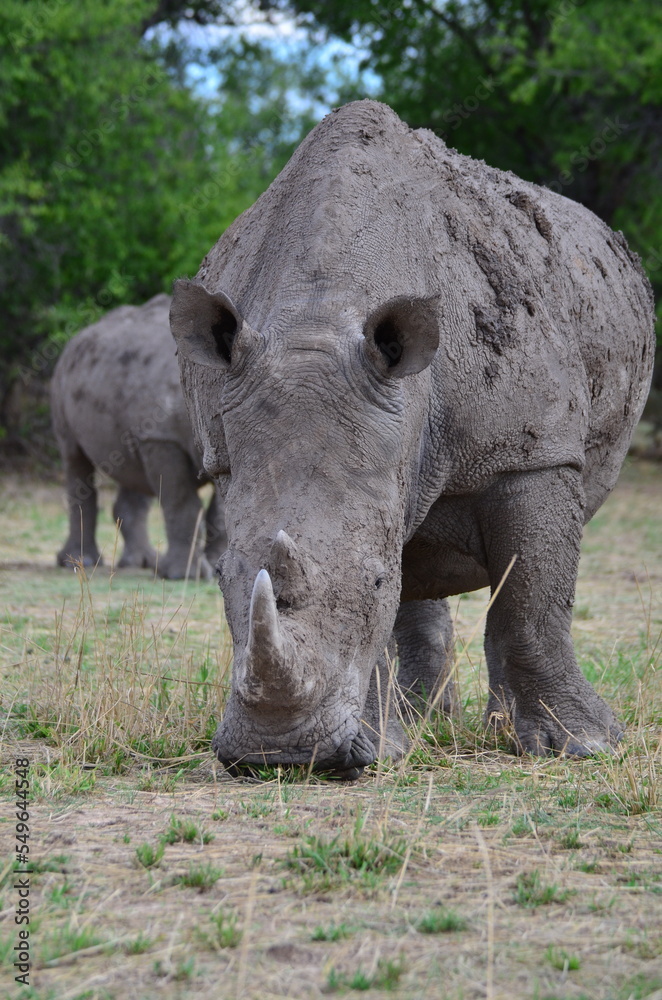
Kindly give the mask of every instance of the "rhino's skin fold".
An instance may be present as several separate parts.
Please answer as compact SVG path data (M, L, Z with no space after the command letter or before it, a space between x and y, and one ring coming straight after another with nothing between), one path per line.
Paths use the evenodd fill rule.
M582 528L613 487L648 390L653 358L653 307L650 285L625 240L579 204L457 153L428 131L413 131L382 103L360 100L329 114L308 136L264 195L227 230L206 256L195 279L176 282L170 324L178 344L182 385L204 466L226 495L229 548L218 566L235 651L232 690L213 745L223 762L310 763L354 778L381 747L396 757L406 744L393 710L384 710L389 673L384 648L399 652L400 705L414 713L427 694L452 711L455 692L449 680L451 626L445 597L498 583L516 555L516 560L487 618L485 644L491 694L486 715L491 724L511 723L517 752L590 754L613 746L622 729L577 667L569 632Z

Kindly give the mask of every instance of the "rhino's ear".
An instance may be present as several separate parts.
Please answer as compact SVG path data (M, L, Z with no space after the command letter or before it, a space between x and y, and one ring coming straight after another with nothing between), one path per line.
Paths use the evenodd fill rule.
M376 309L366 321L363 332L365 339L365 352L370 361L384 374L390 377L399 377L420 373L431 363L439 344L438 296L430 298L416 298L403 296L392 299Z
M237 335L244 325L242 317L227 295L222 292L210 293L199 283L186 280L177 280L173 288L173 297L170 312L170 324L172 333L180 353L192 362L210 367L227 368L231 361L233 344Z

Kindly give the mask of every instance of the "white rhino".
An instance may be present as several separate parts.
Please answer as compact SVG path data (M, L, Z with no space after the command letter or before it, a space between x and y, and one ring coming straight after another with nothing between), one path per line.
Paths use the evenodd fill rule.
M653 303L648 279L624 239L581 205L451 150L428 130L412 131L384 104L362 100L331 113L311 132L264 195L229 228L206 256L194 281L176 282L171 315L186 400L205 469L227 497L228 548L219 567L234 648L232 692L212 745L223 762L310 762L352 778L374 758L381 734L375 700L380 655L394 634L399 648L399 679L404 691L433 693L444 680L449 627L447 596L499 584L513 557L517 557L486 619L485 647L489 678L488 721L511 724L518 751L586 754L606 749L618 739L622 728L577 667L570 629L582 528L611 491L646 397L653 359ZM385 737L399 741L391 718Z
M56 558L59 565L70 566L79 560L85 565L95 565L100 558L95 539L97 512L95 467L116 481L120 487L113 511L124 539L124 551L118 566L151 567L167 578L182 578L188 572L210 578L213 566L226 546L222 502L216 491L206 514L206 551L195 535L202 508L199 497L201 458L194 444L180 385L177 361L168 322L170 297L161 293L140 307L122 305L71 338L58 360L51 384L51 405L53 426L64 464L70 525L69 536ZM168 547L159 559L147 536L147 516L152 497L157 496L163 507Z

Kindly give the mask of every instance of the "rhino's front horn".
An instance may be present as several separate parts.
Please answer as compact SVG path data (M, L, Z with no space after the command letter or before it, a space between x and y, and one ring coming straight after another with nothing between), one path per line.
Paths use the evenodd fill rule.
M244 701L254 704L263 703L266 709L270 704L273 708L286 703L293 704L305 699L306 693L293 641L284 631L280 622L270 575L264 568L258 573L254 583L250 605L249 632L238 689Z
M250 607L249 628L249 637L247 649L247 655L251 658L273 663L282 657L282 641L275 597L270 576L266 570L262 569L257 575L253 588Z

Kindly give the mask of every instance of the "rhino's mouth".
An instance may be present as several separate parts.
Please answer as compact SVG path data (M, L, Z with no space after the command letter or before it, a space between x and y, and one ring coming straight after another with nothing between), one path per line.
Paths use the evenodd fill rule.
M360 777L365 767L374 762L376 755L375 747L363 732L359 731L356 735L342 743L333 754L317 759L313 753L280 751L264 751L248 753L238 756L227 752L216 734L212 742L212 747L218 759L232 776L261 777L260 770L266 767L282 766L286 768L313 762L313 771L338 780L352 781Z

